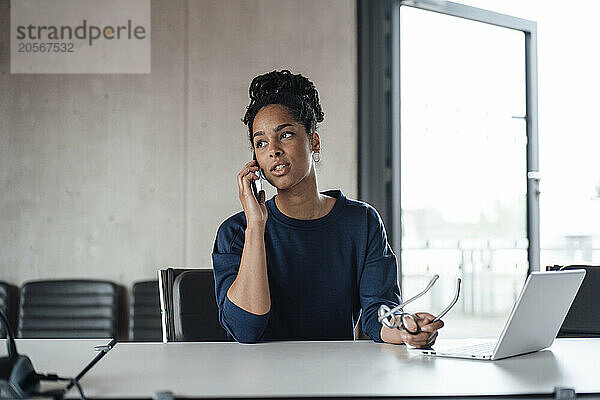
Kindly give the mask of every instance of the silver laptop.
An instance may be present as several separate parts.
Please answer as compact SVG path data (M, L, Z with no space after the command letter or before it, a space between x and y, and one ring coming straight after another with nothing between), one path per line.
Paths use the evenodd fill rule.
M459 347L445 348L436 346L436 349L420 350L424 354L435 356L491 360L495 360L537 351L549 347L553 342L567 314L585 276L585 270L568 270L564 271L540 272L532 272L529 276L505 325L499 339L486 342L479 340L475 341L473 345L467 344Z

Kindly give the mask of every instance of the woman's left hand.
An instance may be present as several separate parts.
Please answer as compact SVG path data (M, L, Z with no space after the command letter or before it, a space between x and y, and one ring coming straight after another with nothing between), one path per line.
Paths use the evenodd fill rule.
M405 343L418 348L428 348L433 346L438 335L438 330L442 328L444 324L442 320L434 322L435 316L429 313L423 312L414 314L421 331L418 335L411 335L407 332L403 332L410 336Z
M442 320L431 322L436 318L432 314L424 312L414 314L415 319L420 328L421 332L413 335L402 329L389 328L385 326L382 327L381 337L384 342L398 344L405 343L408 345L418 348L430 348L434 344L438 334L438 330L442 328L444 324ZM396 318L400 318L398 315Z

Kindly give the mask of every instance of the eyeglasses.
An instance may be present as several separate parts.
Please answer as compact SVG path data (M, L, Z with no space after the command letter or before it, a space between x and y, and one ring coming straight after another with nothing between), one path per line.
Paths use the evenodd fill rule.
M418 294L395 307L391 309L386 305L381 305L378 311L378 321L390 328L403 329L414 336L422 331L418 323L421 318L412 314L403 312L403 308L408 304L419 298L429 291L438 279L439 275L435 274L432 278L424 290ZM458 300L460 293L461 279L457 277L457 282L455 295L452 301L432 322L437 322L452 309ZM400 316L399 321L399 324L396 316Z

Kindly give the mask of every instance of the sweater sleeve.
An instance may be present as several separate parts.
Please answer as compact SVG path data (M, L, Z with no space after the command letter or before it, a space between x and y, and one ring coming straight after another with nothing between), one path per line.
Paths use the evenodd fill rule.
M362 322L364 332L376 342L382 342L380 335L382 324L378 320L378 310L380 305L384 304L392 308L398 305L399 295L399 290L397 282L397 270L396 257L388 243L386 233L383 222L375 209L369 206L367 212L367 245L365 262L359 278L359 287L361 306L363 311Z
M244 310L229 300L227 293L231 285L237 277L241 260L244 242L244 236L243 227L239 224L234 224L231 218L221 224L217 232L213 250L212 257L215 280L215 292L218 308L219 322L228 333L237 341L241 343L253 343L259 341L262 337L270 317L270 312L263 315L256 315Z

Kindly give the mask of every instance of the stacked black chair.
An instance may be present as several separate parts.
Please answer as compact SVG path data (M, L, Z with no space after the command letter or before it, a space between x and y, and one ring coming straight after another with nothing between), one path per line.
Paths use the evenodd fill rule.
M120 315L119 311L121 292L120 288L114 282L95 280L48 280L46 281L32 281L24 284L21 290L20 310L19 314L17 336L21 338L117 338Z
M200 341L204 342L215 341L225 341L229 340L226 332L221 326L218 319L218 310L215 295L214 277L212 269L170 269L160 271L163 288L162 293L166 316L162 321L165 325L164 329L167 336L167 341Z
M566 317L558 333L557 337L600 337L600 302L599 298L600 288L600 266L582 265L578 265L556 266L547 267L547 270L561 270L586 269L586 275Z
M159 297L158 281L142 281L132 284L130 303L129 336L130 341L156 341L160 342L162 339L160 306Z
M18 287L3 281L0 281L0 310L2 310L7 317L14 331L16 324L16 320L18 309ZM0 323L0 338L6 338L6 333Z

